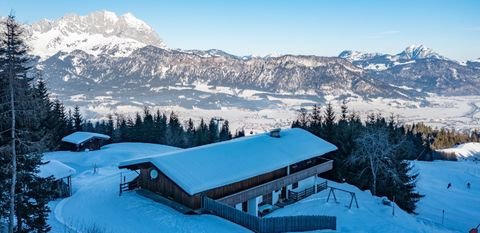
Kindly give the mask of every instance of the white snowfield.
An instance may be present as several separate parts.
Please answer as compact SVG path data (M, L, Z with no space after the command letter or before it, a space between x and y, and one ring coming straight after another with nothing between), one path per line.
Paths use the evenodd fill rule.
M440 225L442 225L442 210L445 210L444 221L443 227L454 230L458 232L466 232L480 223L480 163L472 161L464 161L454 162L446 161L424 162L418 161L414 163L420 173L417 190L426 196L418 203L418 218ZM451 183L451 187L447 189L448 183ZM470 188L467 187L467 183L471 184Z
M250 232L235 224L220 218L208 215L202 216L196 216L184 215L170 208L138 195L134 192L127 192L119 196L120 173L131 176L136 173L125 170L119 170L118 166L120 161L178 150L179 148L161 145L144 143L117 143L104 146L101 150L86 152L74 152L64 151L45 153L45 159L49 160L54 159L59 160L76 169L78 173L72 179L74 192L71 197L49 203L52 210L48 223L52 226L52 233L77 232L85 232L84 228L93 227L104 229L106 233L138 233L179 232Z
M141 143L119 143L105 146L101 150L86 152L54 152L45 154L45 159L56 159L76 169L77 173L73 178L74 193L72 197L50 203L52 210L49 221L53 228L52 233L68 232L64 224L68 225L71 230L95 225L109 233L146 233L169 232L177 233L192 232L251 232L246 229L223 219L209 215L183 215L170 208L138 195L133 190L118 196L120 173L135 176L135 172L117 169L120 161L153 155L179 149L167 146ZM311 214L332 215L337 216L337 232L382 233L388 232L403 233L422 232L426 233L437 232L465 232L480 223L480 170L479 164L471 161L451 162L414 162L415 166L421 174L417 185L419 191L426 196L418 204L418 216L407 214L396 206L395 217L391 215L392 208L382 204L381 198L371 196L369 191L360 191L354 186L329 181L329 185L355 192L357 196L360 208L348 209L349 197L337 191L338 204L332 201L326 203L327 192L323 191L299 202L273 212L270 216L301 215ZM441 209L445 209L445 220L442 226ZM453 184L449 190L445 189L449 181ZM466 189L466 182L471 182L471 189ZM97 166L97 173L93 172L93 166Z
M66 136L63 139L62 137L62 141L67 142L78 145L84 142L93 138L97 138L107 140L111 139L110 138L110 136L102 134L89 132L84 132L78 131Z
M45 178L52 176L57 180L60 179L70 176L74 175L76 172L76 170L70 167L59 161L55 160L46 161L49 162L41 166L40 167L39 171L38 176Z
M157 156L142 158L119 163L121 167L134 164L151 163L155 166L187 192L191 195L204 191L236 182L276 170L294 163L318 156L320 156L337 149L333 144L329 143L305 130L297 128L281 130L279 138L271 137L269 133L265 133L197 147L173 152Z
M458 159L472 159L477 157L480 158L480 143L464 143L466 144L461 144L451 148L439 150L439 151L447 153L452 153L456 155Z

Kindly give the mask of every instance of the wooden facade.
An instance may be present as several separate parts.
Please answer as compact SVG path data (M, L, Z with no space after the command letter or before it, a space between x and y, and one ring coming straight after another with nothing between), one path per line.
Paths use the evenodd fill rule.
M326 160L319 156L304 161L263 174L244 180L198 193L192 196L186 192L160 170L150 163L145 163L122 167L134 170L140 170L140 174L138 179L140 187L161 195L167 198L175 201L192 209L197 209L201 207L201 197L206 196L210 198L223 200L222 202L232 206L239 203L243 203L249 199L256 196L267 195L273 191L281 189L288 185L305 178L317 175L332 168L332 161ZM158 177L153 179L149 176L153 168L158 172Z
M68 142L63 142L60 149L65 150L73 151L77 152L89 150L89 151L98 150L104 145L107 143L107 140L99 138L92 138L88 140L79 144L76 144Z

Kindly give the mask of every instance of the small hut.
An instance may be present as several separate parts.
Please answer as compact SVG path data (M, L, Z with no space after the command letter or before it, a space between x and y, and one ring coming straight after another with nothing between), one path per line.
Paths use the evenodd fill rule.
M107 142L106 141L110 140L110 136L102 134L89 132L83 132L80 131L73 133L63 138L62 137L62 142L64 142L66 147L71 150L74 151L87 151L96 150L100 149L102 145L103 145Z
M38 175L45 178L49 177L53 177L54 181L51 187L54 194L52 198L62 198L71 196L72 192L72 181L71 176L75 174L76 170L56 160L50 160L45 164L41 166Z

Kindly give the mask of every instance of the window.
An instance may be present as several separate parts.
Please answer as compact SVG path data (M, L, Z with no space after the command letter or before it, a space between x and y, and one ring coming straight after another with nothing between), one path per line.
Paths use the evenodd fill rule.
M296 182L292 184L292 189L294 189L298 188L299 185L298 182Z
M268 194L263 195L263 199L262 203L265 204L272 204L272 193L268 193Z

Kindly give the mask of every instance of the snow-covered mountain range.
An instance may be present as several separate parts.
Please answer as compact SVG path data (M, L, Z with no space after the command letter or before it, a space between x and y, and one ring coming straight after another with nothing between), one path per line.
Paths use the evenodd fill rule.
M77 104L92 113L91 117L126 109L137 110L143 106L176 106L185 109L213 109L236 108L252 111L263 109L292 109L333 100L349 99L368 100L379 98L414 102L400 105L413 106L424 106L429 104L426 98L431 95L452 96L466 95L480 96L480 61L458 62L447 58L422 45L410 46L397 54L365 53L346 50L336 57L295 55L249 56L236 56L217 49L205 50L185 50L168 48L157 33L147 24L128 13L120 16L108 11L98 11L85 16L70 14L55 20L45 20L25 26L32 53L38 57L38 67L42 69L48 85L56 97L70 105Z
M74 14L69 14L57 20L47 20L45 19L28 26L27 29L31 37L29 38L33 54L45 59L60 51L65 52L70 52L74 50L81 50L93 55L106 54L113 56L128 56L133 51L147 45L152 45L158 47L165 47L164 43L153 29L144 22L136 18L129 13L119 16L112 12L106 11L98 11L85 16L81 16Z
M414 62L418 60L429 59L449 61L453 61L433 51L433 50L422 45L411 45L406 48L401 52L394 55L378 53L365 53L357 51L347 50L344 51L339 54L339 57L343 58L348 60L357 66L366 69L375 70L379 71L384 70L391 68L395 66Z
M292 55L259 57L251 56L240 57L215 49L205 51L193 50L168 49L155 31L149 26L129 13L119 16L112 12L100 11L84 16L70 14L56 20L44 20L27 26L32 52L40 57L40 64L52 88L70 93L89 89L100 90L114 86L122 90L129 86L130 94L143 93L142 86L150 90L167 85L191 85L199 82L218 86L274 92L305 93L313 93L319 96L351 94L367 97L414 98L425 96L425 91L446 95L471 94L480 94L480 83L475 65L464 65L446 58L421 45L408 47L403 51L395 55L349 51L342 52L338 57L328 57Z

